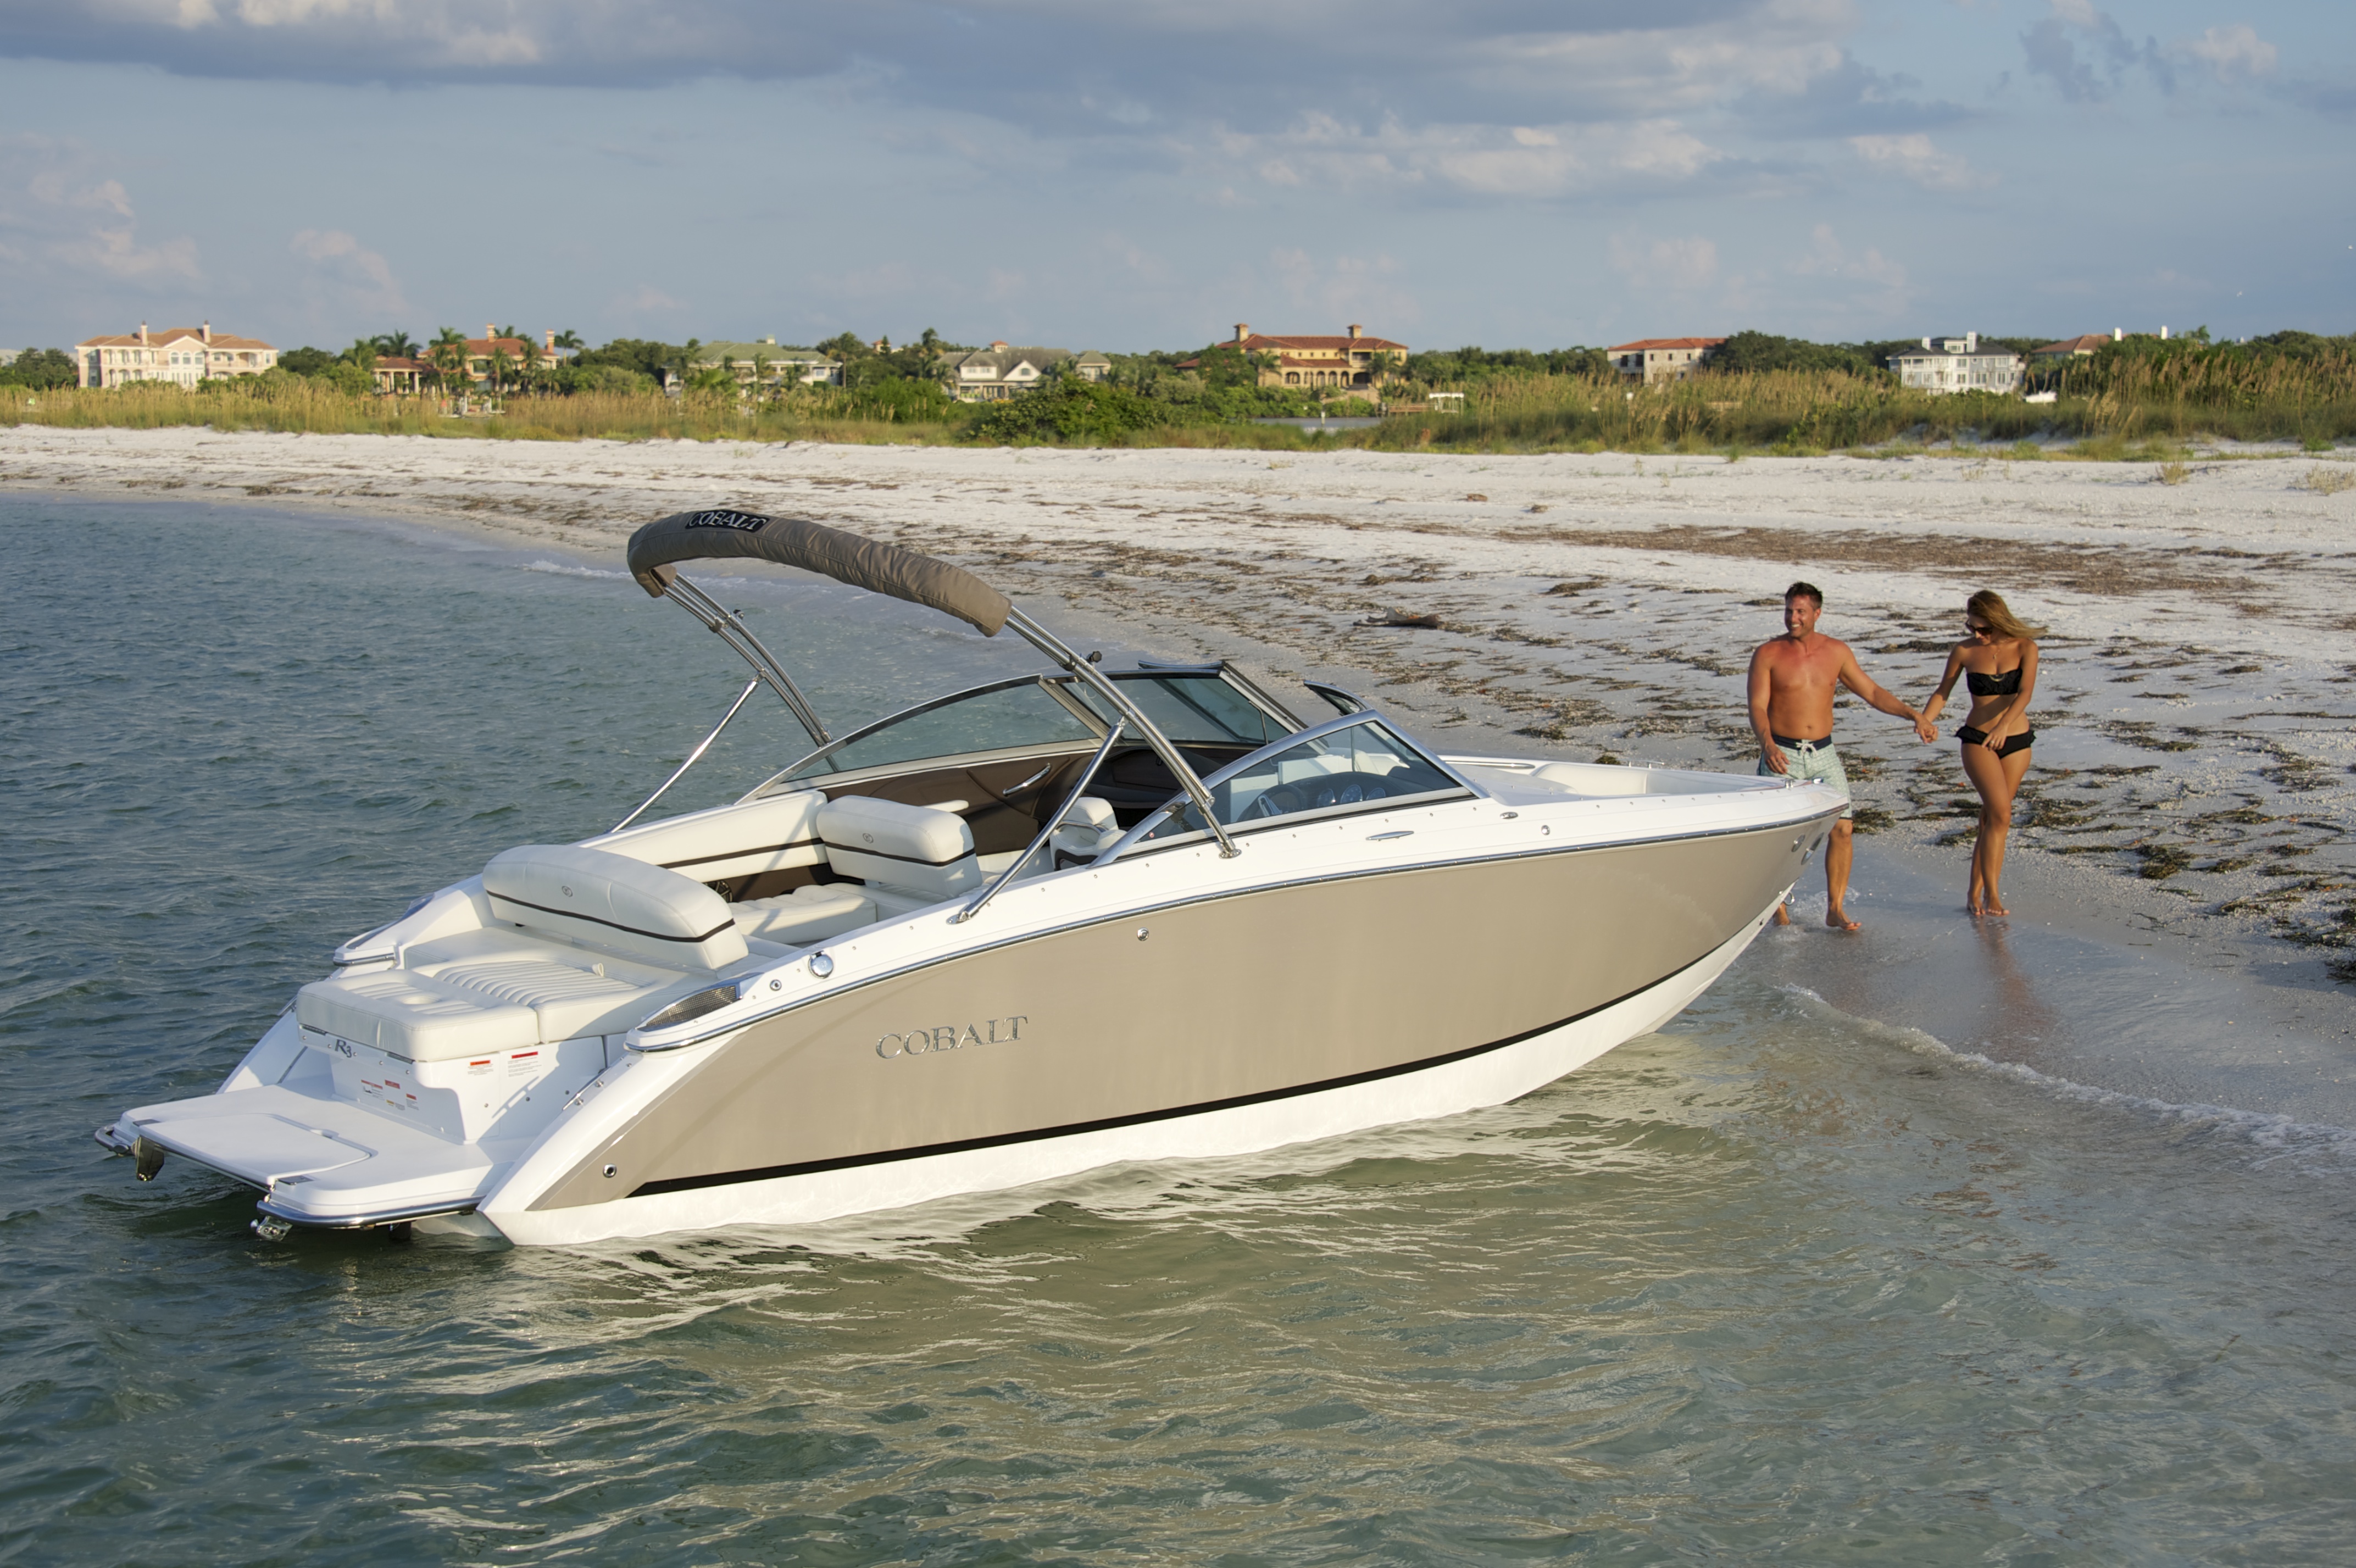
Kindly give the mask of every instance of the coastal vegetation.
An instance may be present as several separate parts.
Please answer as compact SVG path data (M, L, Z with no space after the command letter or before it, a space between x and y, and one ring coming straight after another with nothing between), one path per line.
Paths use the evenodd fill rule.
M940 368L956 347L929 331L899 348L843 335L817 347L839 365L840 385L806 385L787 376L747 387L725 368L698 361L699 345L623 339L554 358L534 352L493 369L487 384L466 380L462 348L439 386L415 394L379 394L372 373L380 357L452 360L450 334L425 347L400 334L359 341L344 352L291 349L274 372L185 388L156 381L102 390L70 388L70 357L32 349L0 372L0 421L64 426L160 427L562 440L585 438L1410 449L1491 452L1590 451L1793 453L1910 452L1959 446L2022 458L2051 456L2179 463L2193 440L2297 441L2313 451L2356 440L2356 337L2286 332L2242 343L2211 343L2205 331L2169 339L2129 337L2031 371L2050 403L1984 392L1940 396L1902 387L1882 365L1900 344L1816 344L1750 331L1731 336L1712 369L1684 380L1639 387L1616 375L1601 349L1435 351L1412 355L1387 398L1414 405L1433 390L1463 393L1462 412L1396 412L1371 428L1309 430L1253 421L1379 412L1375 403L1258 385L1259 364L1227 344L1195 352L1116 356L1103 382L1052 372L1036 389L986 405L957 401ZM1982 339L2033 348L2036 339Z

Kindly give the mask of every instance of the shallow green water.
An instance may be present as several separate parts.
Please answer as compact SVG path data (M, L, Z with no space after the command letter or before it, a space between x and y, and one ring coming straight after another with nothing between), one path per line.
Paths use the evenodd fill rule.
M0 1221L0 1553L16 1562L1167 1563L2345 1563L2356 1520L2349 1254L2356 1160L2346 1135L2098 1095L1951 1057L1924 1037L1844 1015L1749 963L1674 1026L1514 1106L1251 1160L1150 1168L796 1234L737 1232L566 1253L245 1233L252 1195L177 1162L145 1188L88 1140L123 1105L209 1090L333 944L516 841L566 839L611 825L699 738L740 682L716 640L621 580L394 530L202 509L5 501L0 519L22 569L1 629L0 1061L6 1066ZM969 679L1025 667L1022 655L873 599L775 586L743 592L830 719L883 712L948 661ZM778 712L724 741L680 805L705 804L792 757L796 736Z

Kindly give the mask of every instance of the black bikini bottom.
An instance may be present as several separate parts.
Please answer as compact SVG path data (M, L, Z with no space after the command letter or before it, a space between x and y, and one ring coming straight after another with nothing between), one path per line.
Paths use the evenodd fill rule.
M2031 748L2036 734L2033 729L2005 739L1996 754L2000 758ZM1987 739L1986 732L1976 727L1965 726L1957 731L1957 739L1968 745L1984 745Z

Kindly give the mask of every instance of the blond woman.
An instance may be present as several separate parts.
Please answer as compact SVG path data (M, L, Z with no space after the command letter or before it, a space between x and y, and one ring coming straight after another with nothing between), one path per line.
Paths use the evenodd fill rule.
M1983 590L1968 598L1964 617L1967 636L1952 649L1941 682L1922 710L1926 720L1936 718L1959 675L1965 677L1972 705L1967 721L1957 732L1965 772L1981 796L1982 805L1971 863L1966 908L1973 916L2008 914L2000 895L2000 877L2015 796L2029 766L2035 733L2028 717L2038 672L2038 643L2047 630L2020 622L1996 591Z

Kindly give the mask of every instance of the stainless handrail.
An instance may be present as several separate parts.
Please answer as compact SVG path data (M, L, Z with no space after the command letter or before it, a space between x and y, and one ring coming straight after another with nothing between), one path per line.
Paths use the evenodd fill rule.
M996 893L1011 882L1044 847L1085 791L1120 737L1123 723L1116 720L1104 741L1063 801L1023 854L998 875L965 907L950 917L950 923L962 923L976 916Z
M723 640L768 682L817 745L825 746L831 739L809 703L780 663L734 612L727 609L681 574L674 574L666 584L666 596L674 599Z
M1005 624L1076 677L1095 689L1144 738L1187 795L1194 800L1221 848L1222 858L1233 858L1242 852L1215 817L1210 797L1201 779L1160 730L1107 677L1052 633L1018 609L1011 608Z
M649 796L608 832L618 832L628 826L648 809L699 761L752 695L764 683L757 675L747 685L712 731L690 753L676 771Z

